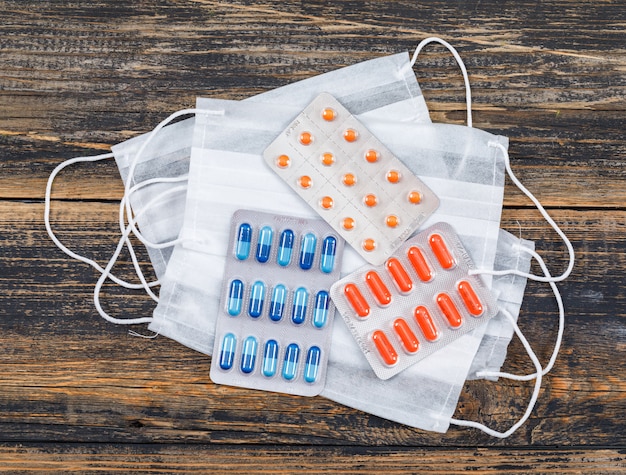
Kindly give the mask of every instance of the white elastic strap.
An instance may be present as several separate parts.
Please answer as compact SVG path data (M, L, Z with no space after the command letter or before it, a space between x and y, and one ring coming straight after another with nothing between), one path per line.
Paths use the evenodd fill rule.
M120 203L120 207L125 206L127 216L132 216L131 200L130 200L132 184L134 179L134 172L140 158L148 145L153 139L156 134L165 126L177 118L186 115L195 114L198 109L185 109L173 113L157 125L148 136L130 162L127 178L125 185L125 191L124 195L127 199L124 203ZM135 221L128 221L133 233L145 244L155 248L168 247L180 242L178 239L164 243L151 243L144 238L136 227Z
M505 432L499 432L488 427L481 423L451 418L450 422L455 425L475 428L479 429L491 436L499 438L506 438L515 432L529 418L537 400L541 386L542 378L542 370L540 362L530 346L528 342L520 330L513 316L507 310L499 309L509 320L513 326L514 330L524 347L535 367L537 376L535 380L535 384L533 390L528 406L523 416L509 429Z
M505 275L512 274L527 278L535 281L544 282L559 282L564 280L571 274L575 261L575 254L574 249L570 241L565 234L550 216L545 209L537 199L519 180L514 174L511 168L509 155L507 149L501 144L497 142L489 142L488 145L499 148L503 153L505 160L505 167L510 178L513 182L533 203L545 219L559 236L563 241L567 249L569 257L569 262L567 268L564 273L556 277L551 277L549 273L545 276L536 276L538 275L523 272L516 269L496 270L480 269L470 271L470 274L478 274L482 273L492 275Z
M148 323L152 321L153 317L143 317L128 319L121 319L112 317L105 312L102 308L99 295L102 287L106 279L110 277L110 273L120 254L129 235L132 231L132 224L146 211L156 202L169 194L173 194L185 189L185 185L169 189L150 200L146 206L133 218L129 218L129 225L125 227L117 246L106 267L98 280L94 289L94 304L99 314L107 321L117 324L131 324Z
M72 258L87 264L91 266L101 273L105 270L95 261L72 251L63 244L62 244L53 231L50 223L51 201L51 196L53 183L58 173L68 166L76 163L87 162L93 162L115 157L111 153L85 157L78 157L66 160L60 164L53 170L48 179L45 194L44 222L48 235L55 245L66 254ZM117 284L129 289L139 289L145 287L144 283L139 284L135 284L128 282L113 275L108 276ZM134 259L135 254L129 241L128 240L129 252ZM147 284L150 287L160 285L158 281Z
M454 47L444 40L437 37L429 37L420 42L415 51L412 57L410 65L412 68L416 62L418 56L425 45L435 42L444 46L451 52L460 68L462 73L465 85L466 95L467 119L467 126L472 128L472 107L471 90L467 71L463 61Z
M547 365L540 373L545 376L553 367L559 352L561 346L564 329L564 308L561 295L555 283L553 282L548 282L552 289L557 303L559 314L559 325L554 347L553 352ZM482 371L475 373L480 377L490 376L493 377L502 377L519 381L528 381L537 377L536 373L521 376L509 373L501 372ZM531 249L521 247L519 248L530 254L536 259L545 275L550 278L550 273L541 256Z
M151 284L146 281L145 276L137 259L129 239L127 237L126 244L130 253L131 259L137 275L142 285L146 292L157 304L159 300L151 289ZM160 178L153 178L137 184L130 189L131 194L139 189L155 184L170 183L174 183L186 180L189 175L183 175L178 177ZM152 243L141 236L140 239L146 247L161 248L176 244L179 239L164 243ZM125 206L120 206L119 213L119 221L120 231L122 235L126 232L125 215ZM155 197L150 203L154 203L171 192L167 191ZM139 214L142 214L150 208L146 206L140 210ZM176 190L185 190L185 187L177 187ZM127 198L125 195L120 202L123 203Z

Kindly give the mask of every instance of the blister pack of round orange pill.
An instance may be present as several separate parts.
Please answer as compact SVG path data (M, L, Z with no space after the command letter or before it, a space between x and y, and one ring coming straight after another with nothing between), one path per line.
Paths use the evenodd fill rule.
M437 196L331 95L324 92L314 100L264 152L264 160L283 179L369 263L379 266L440 206Z
M377 376L382 379L388 379L492 318L498 312L495 300L479 275L472 275L468 272L475 267L469 255L451 226L446 223L437 223L408 240L382 265L374 267L366 266L335 283L331 288L331 297Z

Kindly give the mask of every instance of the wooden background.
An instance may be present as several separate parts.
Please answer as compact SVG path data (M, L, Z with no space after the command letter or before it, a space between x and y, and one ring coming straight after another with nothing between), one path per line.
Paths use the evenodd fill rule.
M210 471L370 471L378 473L411 472L428 468L436 472L605 473L626 471L625 377L626 309L624 288L626 212L625 159L626 7L623 1L445 1L223 2L206 0L72 1L0 0L0 470L143 472ZM571 278L559 286L565 299L567 324L563 347L553 372L548 376L531 419L509 439L498 440L472 429L452 428L444 435L413 429L345 407L322 398L304 398L216 386L208 378L210 359L163 337L151 341L129 336L128 329L107 323L94 310L91 297L97 273L60 252L47 237L42 220L45 180L54 167L66 158L107 152L111 145L147 131L173 111L194 105L196 96L239 99L362 60L413 49L421 39L438 34L456 46L468 66L475 100L475 126L510 137L513 168L572 239L578 260ZM122 189L114 161L68 168L55 186L52 218L56 231L69 247L105 263L116 244L117 212ZM463 80L450 55L436 45L426 48L415 69L434 121L464 123ZM465 385L456 416L481 421L505 430L521 415L532 384L503 381L497 384L474 382ZM565 264L562 244L523 195L507 182L502 227L536 241L556 274ZM543 362L547 361L556 332L556 307L546 284L529 283L520 324ZM109 288L105 308L121 315L150 315L153 303L139 294ZM531 370L521 344L514 340L505 369L518 372Z

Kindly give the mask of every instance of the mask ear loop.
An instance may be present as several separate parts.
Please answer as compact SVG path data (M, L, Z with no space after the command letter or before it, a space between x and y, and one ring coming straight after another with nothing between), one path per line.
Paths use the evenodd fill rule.
M160 301L157 295L152 291L150 283L146 281L145 276L137 259L131 243L128 237L126 239L126 245L130 252L131 259L137 275L143 287L148 295L157 303ZM174 183L187 180L188 176L187 174L176 177L162 178L153 178L142 182L134 186L130 190L131 194L140 189L153 184L170 183ZM120 206L119 221L120 231L123 236L126 229L125 220L124 207ZM154 198L150 203L158 201L169 193L167 191ZM139 214L143 214L143 212L148 210L150 206L146 206L140 210ZM177 191L185 191L185 187L176 187ZM144 243L146 247L150 247L149 243ZM123 197L121 203L128 198Z
M477 372L477 376L492 376L505 378L518 381L527 381L535 379L535 384L533 390L527 409L524 414L510 429L505 432L496 431L478 422L461 420L452 418L451 423L460 426L476 428L492 436L499 438L506 438L516 431L520 426L524 424L529 417L536 403L539 393L543 376L549 372L553 367L561 345L564 328L564 311L562 299L559 291L556 285L553 281L548 281L554 293L557 303L559 311L559 328L555 345L552 355L546 368L542 368L540 363L537 357L519 328L514 318L507 310L499 309L507 318L513 326L515 332L522 343L530 358L535 366L536 372L532 374L522 376L504 372L495 372L487 371ZM536 259L547 278L550 278L550 273L541 256L532 250L519 245L519 249L528 253Z
M535 367L537 376L535 380L533 391L526 410L524 414L511 428L504 432L499 432L488 427L481 423L451 418L450 422L455 425L475 428L479 429L491 436L499 438L507 438L512 434L522 425L526 422L535 406L540 391L542 379L542 370L540 362L521 331L512 315L504 309L500 309L500 312L507 317L513 326L515 332L522 343L528 355Z
M541 370L542 375L546 375L553 367L559 352L561 346L565 323L564 314L564 307L561 295L555 283L551 281L548 281L557 302L559 317L559 325L554 347L553 352L546 367ZM486 376L497 377L502 377L519 381L528 381L537 377L536 373L522 376L509 373L486 371L482 371L475 373L480 377ZM534 251L522 246L518 246L520 250L529 253L532 257L536 259L546 277L550 278L550 273L541 256Z
M455 48L443 39L436 37L430 37L421 41L416 48L411 60L410 65L411 69L415 64L418 56L425 45L435 42L444 46L451 52L460 68L463 76L465 86L466 96L467 122L467 127L472 127L472 105L471 90L467 71L463 61Z
M105 270L97 263L93 260L74 252L68 248L58 239L53 230L50 222L51 202L52 186L57 175L65 168L75 163L88 162L94 162L115 157L112 153L86 157L78 157L66 160L57 166L50 175L48 179L45 194L44 221L46 230L50 238L59 249L72 258L87 264L94 268L101 273ZM159 285L158 281L148 283L134 284L119 278L111 274L110 277L116 284L129 289L133 289L150 288ZM127 244L133 262L137 261L132 244L127 239Z
M500 270L479 269L469 272L473 274L504 275L513 274L533 280L543 282L559 282L565 280L572 272L575 260L575 253L572 244L565 234L550 216L545 209L537 199L520 181L513 172L510 163L510 158L507 149L501 144L497 142L489 142L487 146L496 147L502 151L505 161L505 167L510 178L513 182L533 203L545 219L559 236L563 241L567 249L569 257L569 262L566 270L559 276L555 277L551 277L549 273L544 276L539 276L532 274L523 272L516 269Z
M128 325L129 324L149 323L154 319L151 317L143 317L128 319L123 319L112 317L104 311L100 303L100 294L103 284L110 275L111 270L119 257L124 246L125 242L132 231L130 224L133 223L156 202L169 194L173 194L185 189L185 186L180 186L171 188L156 196L144 207L139 212L134 218L130 218L128 226L124 227L123 233L118 242L117 246L106 267L101 274L94 289L94 305L100 316L111 323Z
M186 190L186 186L174 187L155 197L137 213L134 219L130 202L131 190L136 191L136 186L141 184L132 185L134 178L134 172L141 156L147 146L161 129L173 120L184 115L195 114L197 109L185 109L172 114L158 124L152 131L143 143L131 161L125 186L124 196L120 203L120 226L123 231L117 246L106 267L103 271L94 289L94 304L100 316L106 320L116 324L133 324L148 323L152 321L154 317L143 317L128 319L121 319L109 316L101 307L99 295L103 284L110 275L111 270L120 255L121 251L131 232L146 246L159 249L173 246L183 241L180 237L176 239L162 243L152 243L142 236L135 224L138 218L166 195ZM158 299L149 289L148 285L143 285L152 298ZM124 227L124 212L128 218L128 225ZM143 284L145 280L141 271L138 271Z
M160 122L152 131L143 143L131 161L128 172L127 179L125 185L125 191L124 196L128 198L124 203L120 203L120 207L125 207L127 217L132 215L132 209L130 201L131 189L134 178L134 173L137 165L148 144L152 141L154 137L161 129L172 121L181 116L195 114L198 109L185 109L173 113L165 119ZM162 243L155 243L151 242L144 237L136 227L136 220L130 220L129 225L134 235L145 245L156 249L160 249L173 246L181 242L181 238L176 239Z

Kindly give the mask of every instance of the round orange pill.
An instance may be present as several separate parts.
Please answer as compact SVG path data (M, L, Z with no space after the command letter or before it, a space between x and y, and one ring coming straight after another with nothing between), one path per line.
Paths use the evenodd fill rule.
M290 163L290 158L286 155L282 155L278 156L276 160L276 165L280 168L285 168L289 167Z
M373 238L368 238L363 241L362 246L364 250L369 252L373 251L376 247L376 242Z
M334 164L335 162L335 158L333 154L329 152L326 152L322 154L321 159L322 164L326 166L330 166Z
M386 217L386 225L389 227L394 228L398 226L400 221L398 217L394 215L390 215Z
M356 141L358 137L358 133L356 130L349 128L344 131L343 135L344 139L348 142L352 142Z
M334 203L332 197L328 196L324 196L320 201L320 206L325 209L330 209L333 207Z
M313 139L312 133L308 132L302 132L299 137L299 139L300 143L304 145L308 145L312 143Z
M312 178L306 175L302 175L298 180L298 183L300 187L305 189L310 188L312 184Z
M350 217L347 217L342 220L342 227L346 230L352 230L355 226L355 221L354 219Z
M336 117L336 113L334 109L330 108L324 108L322 112L322 118L327 121L331 121L335 119Z
M365 157L366 161L370 163L374 163L378 161L379 157L379 153L375 150L371 149L365 153Z
M378 202L376 195L372 194L369 194L365 195L363 200L366 205L366 206L371 207L376 206Z
M355 175L351 173L346 173L342 178L342 180L343 184L347 186L351 186L355 185L357 180Z
M401 177L400 173L396 170L391 170L387 173L386 177L387 181L394 184L399 182Z
M419 204L421 201L421 194L417 191L411 191L408 196L408 201L413 204Z

